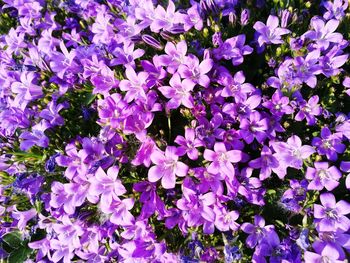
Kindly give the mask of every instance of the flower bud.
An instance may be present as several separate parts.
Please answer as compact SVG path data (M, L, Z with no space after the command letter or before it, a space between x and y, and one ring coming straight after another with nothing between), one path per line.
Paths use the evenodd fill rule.
M243 26L247 25L250 17L250 13L249 9L243 9L241 13L240 22L242 26Z

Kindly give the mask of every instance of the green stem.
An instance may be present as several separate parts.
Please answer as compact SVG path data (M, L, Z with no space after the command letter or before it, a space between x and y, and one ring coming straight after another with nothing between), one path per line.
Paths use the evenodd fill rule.
M169 144L171 141L171 114L169 113L167 117L168 121L168 130L169 128L168 138Z

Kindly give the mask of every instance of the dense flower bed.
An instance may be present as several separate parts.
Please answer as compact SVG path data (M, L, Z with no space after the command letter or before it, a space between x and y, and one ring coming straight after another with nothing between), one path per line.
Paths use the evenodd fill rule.
M12 262L285 262L345 262L350 256L350 174L350 82L348 61L350 22L347 0L328 1L276 0L272 1L204 0L197 1L113 0L3 0L0 4L0 138L0 257Z

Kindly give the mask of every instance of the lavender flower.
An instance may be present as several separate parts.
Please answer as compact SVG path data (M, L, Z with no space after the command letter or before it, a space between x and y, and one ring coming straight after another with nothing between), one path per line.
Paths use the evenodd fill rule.
M350 227L350 219L346 215L350 213L350 205L347 201L341 200L336 203L336 200L333 194L329 193L324 193L320 195L321 205L315 204L314 207L314 216L317 220L317 226L320 231L334 231L339 228L344 231L347 231Z
M162 178L161 182L163 187L166 189L171 189L175 187L175 183L176 179L175 175L182 177L186 176L188 170L188 166L182 162L178 161L177 147L169 146L165 149L165 153L157 150L152 153L151 158L152 162L157 165L150 167L148 174L148 180L151 182L155 182Z
M334 166L329 167L329 164L326 162L315 162L314 164L315 168L309 167L307 169L305 176L306 179L313 180L308 184L308 189L321 191L324 187L329 191L331 191L339 185L339 184L338 180L341 178L341 174L339 170Z
M282 35L289 34L291 31L287 29L278 27L279 23L279 21L278 17L271 15L270 15L267 20L266 25L263 23L259 21L255 23L253 27L257 32L258 33L257 40L259 44L260 48L261 47L265 44L279 44L283 43L283 41L281 37Z

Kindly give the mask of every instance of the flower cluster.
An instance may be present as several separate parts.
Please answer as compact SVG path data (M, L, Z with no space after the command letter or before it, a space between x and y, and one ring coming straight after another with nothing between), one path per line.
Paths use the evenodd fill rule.
M349 25L348 2L343 0L323 1L319 4L302 1L252 1L194 0L188 1L124 0L49 0L3 0L0 7L0 258L15 262L229 262L345 262L350 254L350 113Z

